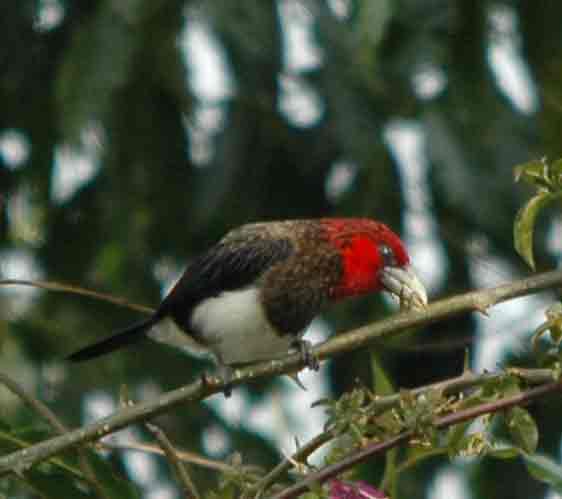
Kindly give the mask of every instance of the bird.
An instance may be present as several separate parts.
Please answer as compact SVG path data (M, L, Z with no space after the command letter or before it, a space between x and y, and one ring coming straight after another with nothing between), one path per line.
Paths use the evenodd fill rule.
M235 367L281 358L296 349L301 352L308 367L318 369L317 361L310 353L310 344L302 338L313 319L334 303L357 296L386 291L411 308L425 308L428 294L410 264L410 258L403 242L387 225L369 218L320 218L249 223L232 230L213 246L192 260L176 283L152 315L69 355L68 359L75 362L89 360L149 337L153 328L165 319L170 319L188 338L190 343L212 355L227 380Z

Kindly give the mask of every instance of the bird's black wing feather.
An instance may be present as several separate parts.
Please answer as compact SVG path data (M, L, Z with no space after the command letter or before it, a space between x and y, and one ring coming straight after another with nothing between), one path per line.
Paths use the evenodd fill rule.
M67 356L67 360L74 362L82 362L111 352L122 347L139 341L146 338L146 332L160 319L155 315L148 319L134 324L114 333L110 336L87 346Z
M186 330L190 330L190 318L193 308L203 300L210 297L218 296L221 292L246 288L256 281L262 273L276 263L284 260L290 256L293 251L292 243L287 239L266 239L254 240L247 238L239 242L233 241L221 242L194 260L186 270L181 278L160 306L157 313L163 316L171 316L179 326Z
M165 317L169 316L186 332L190 330L190 318L192 309L202 300L219 294L224 291L242 289L250 285L270 266L288 257L292 252L292 244L287 239L260 239L242 233L243 237L218 244L194 260L189 266L173 289L164 300L153 316L146 320L123 329L104 339L81 349L67 357L70 361L85 361L113 351L121 347L142 340L150 328Z

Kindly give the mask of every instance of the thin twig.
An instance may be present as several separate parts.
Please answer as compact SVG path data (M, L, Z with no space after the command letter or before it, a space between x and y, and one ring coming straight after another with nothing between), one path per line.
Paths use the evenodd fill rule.
M206 458L195 453L183 450L176 449L176 455L181 461L220 472L227 473L234 473L240 470L224 462ZM108 450L136 451L159 455L166 455L161 447L138 442L118 443L114 442L100 441L97 445ZM249 472L255 472L255 467L247 466Z
M52 411L40 400L28 393L19 384L3 373L0 373L0 382L14 394L22 400L35 412L49 423L58 434L63 435L69 430ZM90 464L85 450L81 446L77 448L79 466L85 478L96 491L98 497L103 498L107 496L97 479L93 469Z
M426 310L402 312L383 320L334 337L313 349L313 353L320 360L335 356L399 334L405 330L430 324L451 316L477 310L485 313L489 307L504 301L538 292L550 288L562 286L562 271L553 271L540 274L492 288L472 292L435 302L428 306ZM0 476L27 468L68 448L84 442L96 440L121 429L131 424L146 421L181 404L201 400L213 394L224 391L225 387L224 381L213 377L206 377L205 379L166 393L156 399L122 409L110 416L61 436L49 439L23 450L14 452L0 458ZM236 371L229 383L234 386L261 378L292 372L303 367L302 355L294 354L279 360L264 362Z
M57 432L61 434L65 433L67 429L63 423L58 418L43 402L30 394L24 389L17 382L13 380L4 373L0 373L0 383L23 401L35 412L49 423Z
M149 432L153 435L160 445L177 476L178 480L181 485L186 499L200 499L200 496L194 483L190 476L187 465L180 460L174 447L162 429L155 425L146 422L145 426Z
M153 308L133 303L120 297L83 288L78 286L70 285L53 281L28 280L16 279L0 279L0 286L26 286L38 288L56 292L62 292L84 296L107 302L118 306L127 308L150 314L154 312Z
M549 369L527 369L511 368L504 371L493 373L486 373L478 375L471 371L466 371L457 377L434 383L413 389L407 390L414 396L418 396L429 391L435 391L443 393L444 396L454 395L462 391L496 380L502 379L509 375L518 377L522 379L530 385L540 385L554 381L553 371ZM400 402L402 396L401 392L377 398L374 402L373 407L377 412L384 411L397 406Z
M336 433L332 430L328 430L315 437L289 457L287 457L278 464L266 475L249 489L242 497L249 498L255 491L255 499L259 499L268 488L274 483L286 472L293 467L295 462L305 462L308 457L314 452L335 437Z

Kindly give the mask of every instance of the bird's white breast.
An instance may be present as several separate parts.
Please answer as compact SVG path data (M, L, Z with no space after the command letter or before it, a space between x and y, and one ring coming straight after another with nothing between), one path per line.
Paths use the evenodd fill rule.
M268 321L262 304L259 298L259 290L255 288L248 288L242 290L226 291L215 297L208 298L195 307L192 313L191 320L192 328L218 357L224 364L250 363L255 361L272 359L286 355L295 337L289 334L279 335Z

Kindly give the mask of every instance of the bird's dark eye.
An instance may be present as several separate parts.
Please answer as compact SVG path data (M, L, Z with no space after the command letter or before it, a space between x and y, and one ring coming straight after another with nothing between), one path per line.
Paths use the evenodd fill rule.
M394 266L396 265L396 261L395 256L393 251L389 246L385 245L381 245L379 251L380 249L380 253L383 263L384 266Z

